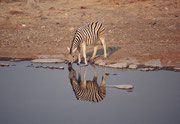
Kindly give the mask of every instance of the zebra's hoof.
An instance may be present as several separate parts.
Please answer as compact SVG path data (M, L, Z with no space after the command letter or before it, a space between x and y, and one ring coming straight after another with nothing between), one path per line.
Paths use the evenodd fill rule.
M88 66L90 64L85 64L85 66Z
M93 64L94 64L94 59L90 59L89 62Z

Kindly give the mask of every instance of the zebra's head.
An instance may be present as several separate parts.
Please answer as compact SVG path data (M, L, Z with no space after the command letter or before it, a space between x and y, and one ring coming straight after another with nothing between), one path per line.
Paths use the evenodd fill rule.
M69 79L72 80L74 78L76 78L76 72L72 67L72 63L68 63L69 76Z
M70 55L69 57L68 57L70 62L72 63L77 59L77 55L78 51L77 48L73 48L75 49L67 47L68 51Z

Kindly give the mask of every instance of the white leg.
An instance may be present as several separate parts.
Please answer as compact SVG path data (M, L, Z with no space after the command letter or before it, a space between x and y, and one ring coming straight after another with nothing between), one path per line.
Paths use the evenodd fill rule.
M81 81L81 68L79 64L78 73L78 83L82 82Z
M89 65L87 64L86 53L86 44L83 44L83 58L84 56L85 65Z
M86 76L87 68L86 65L84 69L83 80L80 85L82 86L80 87L86 88Z
M94 71L94 75L93 82L97 82L98 72L97 74L96 68L92 63L91 66L92 66Z
M79 65L81 61L81 57L79 52L78 57L78 63Z
M100 39L102 43L104 50L104 58L107 58L106 46L104 37L101 37Z
M100 86L105 86L106 79L107 75L106 72L106 68L104 68L104 74L102 78L102 80Z
M95 46L94 49L93 55L92 55L91 59L94 59L95 58L98 47L99 46Z

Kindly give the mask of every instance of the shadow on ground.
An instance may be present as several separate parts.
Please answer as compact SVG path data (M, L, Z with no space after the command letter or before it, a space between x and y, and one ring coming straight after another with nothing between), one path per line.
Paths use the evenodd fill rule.
M114 46L106 48L107 50L108 57L112 55L114 53L120 49L120 47L118 46ZM99 58L100 56L104 55L104 49L98 49L96 55L95 59ZM93 51L86 54L87 56L88 61L91 57L93 53ZM84 57L81 57L81 60L84 61ZM76 63L79 61L77 60L74 62Z
M113 47L108 47L107 50L108 56L110 56L115 52L121 48L118 46L111 46ZM98 51L97 49L97 57L102 56L100 55L104 55L104 50L103 49L99 49ZM87 57L91 57L93 53L93 51L88 53L87 52Z

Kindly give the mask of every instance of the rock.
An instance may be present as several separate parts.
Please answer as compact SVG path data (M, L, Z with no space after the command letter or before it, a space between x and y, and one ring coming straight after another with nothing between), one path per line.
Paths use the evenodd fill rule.
M108 67L116 68L120 69L127 68L128 64L126 63L114 63L116 64L105 65Z
M57 59L35 59L31 61L34 63L63 63L64 61L65 60Z
M3 67L9 67L9 65L8 64L0 63L0 66Z
M47 66L43 68L55 69L65 70L64 69L63 65L62 67L61 67L48 66Z
M44 20L48 18L44 16L41 16L41 20Z
M145 53L142 55L148 56L152 55L152 53Z
M11 15L20 15L24 14L24 12L16 10L13 10L9 12Z
M170 9L166 7L164 9L168 11Z
M35 66L35 68L39 68L50 69L57 69L64 70L64 67L63 66L59 67L51 66ZM26 66L29 67L34 67L32 66Z
M106 85L107 87L111 87L121 89L127 90L135 88L132 86L134 85L127 84L123 84L125 85Z
M175 25L171 25L167 27L169 30L177 30L177 26Z
M131 64L131 66L130 64L128 68L131 69L137 69L138 66L134 64Z
M174 67L174 71L180 71L180 67Z
M95 62L96 65L105 66L106 63L102 60L101 59L96 61Z
M155 21L148 23L153 26L157 24L157 22Z
M50 7L49 10L55 10L55 8L54 7Z
M39 55L38 58L41 59L53 59L62 58L66 57L62 54L57 54L59 55Z
M42 25L44 26L41 26L41 28L45 28L47 26Z
M69 31L73 31L74 29L72 26L69 30Z
M110 75L110 73L109 72L105 72L105 75Z
M87 7L83 6L81 6L80 9L87 9Z
M180 17L179 16L175 14L174 16L176 17Z
M141 71L154 71L156 69L154 68L142 68Z
M26 27L26 25L24 24L22 24L22 27Z
M152 60L144 63L145 66L154 67L162 67L161 63L159 59L155 60Z
M27 36L27 39L30 39L30 36Z
M130 64L134 64L138 65L139 63L137 59L133 57L129 57L125 58L120 59L120 61L118 62L122 63L126 63L130 65Z

